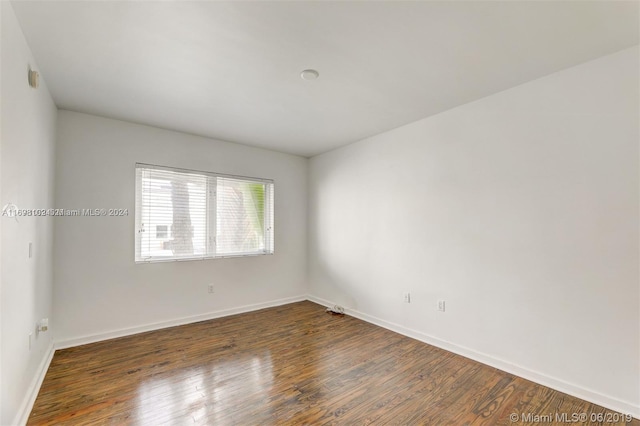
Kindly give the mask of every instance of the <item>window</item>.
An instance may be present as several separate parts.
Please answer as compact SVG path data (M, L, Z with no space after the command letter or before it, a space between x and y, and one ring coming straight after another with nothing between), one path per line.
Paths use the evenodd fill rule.
M156 225L156 238L159 239L164 239L168 238L168 226L166 225Z
M136 233L135 262L198 259L266 254L272 254L274 250L273 227L274 186L271 180L232 176L142 164L136 164Z

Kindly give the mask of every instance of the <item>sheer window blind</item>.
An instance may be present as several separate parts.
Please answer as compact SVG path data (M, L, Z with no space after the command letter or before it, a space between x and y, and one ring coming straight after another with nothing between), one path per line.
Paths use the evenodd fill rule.
M272 254L274 250L273 232L274 216L274 183L270 180L232 176L142 164L136 164L136 235L135 262L141 262L214 258L219 257Z

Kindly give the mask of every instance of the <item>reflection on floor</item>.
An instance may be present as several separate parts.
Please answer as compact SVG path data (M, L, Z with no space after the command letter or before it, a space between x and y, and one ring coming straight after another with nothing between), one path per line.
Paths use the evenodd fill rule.
M160 375L144 380L137 389L134 419L136 424L162 424L165 419L177 418L179 414L185 418L191 418L196 422L219 424L224 422L224 407L234 407L247 393L266 395L273 386L273 372L269 350L263 350L258 354L241 354L236 358L210 364L207 368L200 366L187 370L181 369L178 374Z
M350 317L325 314L323 307L310 302L301 302L284 306L121 338L57 351L34 406L28 424L69 424L158 425L179 424L254 425L309 424L486 425L511 424L510 415L517 415L518 423L553 413L550 424L561 424L554 414L614 414L603 408ZM620 421L606 424L626 424Z

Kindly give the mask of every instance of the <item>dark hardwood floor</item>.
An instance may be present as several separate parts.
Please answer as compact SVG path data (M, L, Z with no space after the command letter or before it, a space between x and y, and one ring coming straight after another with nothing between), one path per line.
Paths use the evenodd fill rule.
M130 425L271 425L275 424L310 425L332 424L341 425L469 425L564 424L556 414L588 416L586 422L577 424L622 425L625 420L614 422L616 414L603 408L348 316L336 316L324 313L324 308L311 302L301 302L288 305L56 351L27 424L85 425L89 424ZM598 415L611 417L599 422ZM640 425L639 420L627 424Z

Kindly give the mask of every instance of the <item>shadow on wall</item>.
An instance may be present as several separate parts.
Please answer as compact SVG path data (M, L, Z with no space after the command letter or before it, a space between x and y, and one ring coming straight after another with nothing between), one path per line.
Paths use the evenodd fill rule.
M328 302L350 309L358 310L359 307L356 300L352 295L356 292L354 282L350 281L347 277L340 274L336 269L332 269L327 262L320 260L316 266L317 270L315 276L318 277L316 281L322 283L322 287L325 289L324 294L332 294L331 299L324 299ZM318 294L317 297L324 297Z

